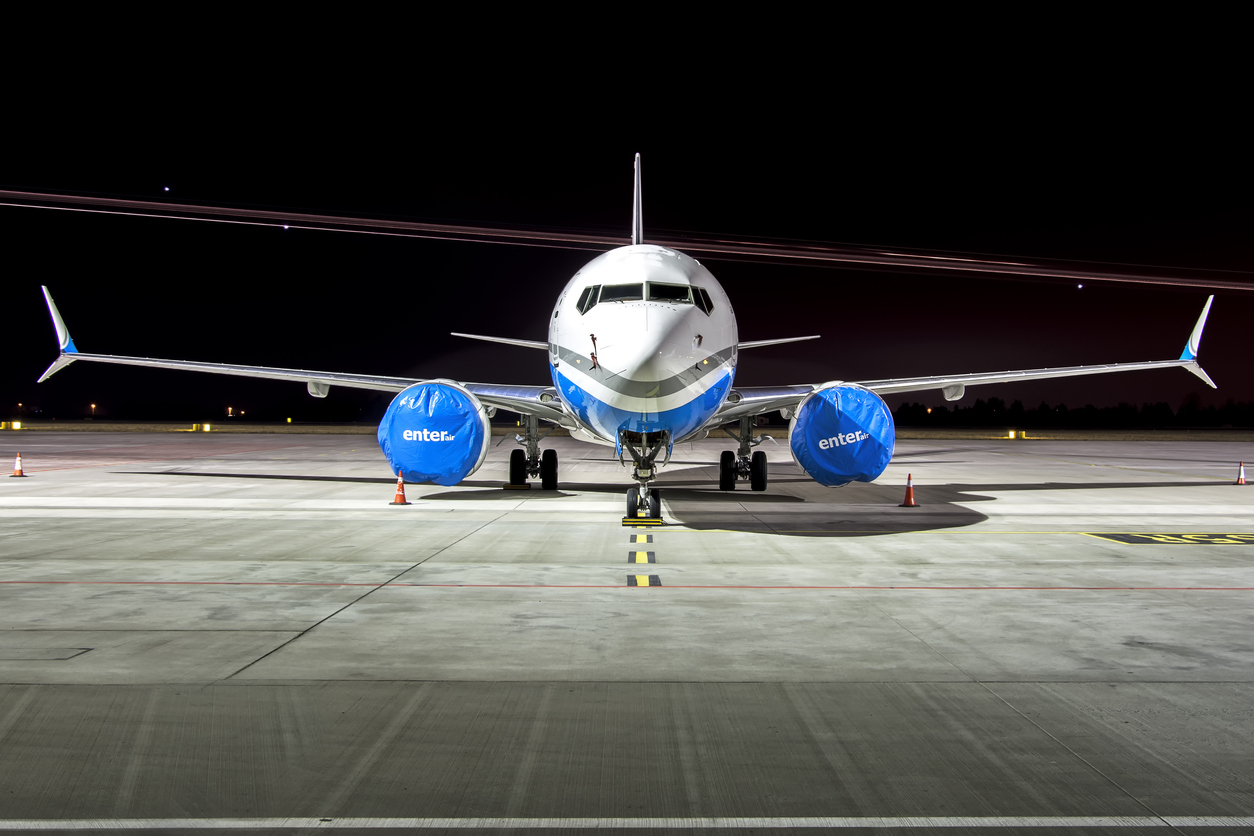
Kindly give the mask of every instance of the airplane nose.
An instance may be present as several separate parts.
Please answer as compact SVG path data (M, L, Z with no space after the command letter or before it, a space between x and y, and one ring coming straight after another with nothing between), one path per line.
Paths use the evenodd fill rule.
M692 363L693 352L690 346L693 336L682 315L670 312L650 311L647 328L635 339L616 346L613 370L625 377L638 381L660 381L668 378Z

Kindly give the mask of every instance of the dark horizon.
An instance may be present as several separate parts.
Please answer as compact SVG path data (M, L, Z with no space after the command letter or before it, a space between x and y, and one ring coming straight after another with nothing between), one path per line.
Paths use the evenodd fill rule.
M791 138L716 147L639 132L585 145L542 141L488 148L435 139L325 157L311 150L267 159L208 156L212 143L125 156L123 165L91 149L69 161L34 155L0 173L0 188L114 195L130 198L499 225L542 226L628 236L632 154L643 154L645 237L696 235L803 240L1019 257L1254 273L1247 233L1254 216L1242 187L1248 179L1244 153L1180 134L1146 138L1112 121L1083 141L1048 132L995 146L972 142L981 126L914 145L889 130L839 138L836 146ZM0 207L6 243L6 349L0 410L12 413L19 402L61 417L80 416L93 401L101 414L200 420L232 409L304 420L358 420L383 412L384 395L334 388L326 400L311 399L297 384L79 363L38 385L34 382L56 356L55 338L38 286L49 285L80 351L502 383L548 383L543 353L451 337L450 330L543 340L551 307L563 285L595 252ZM821 341L742 351L737 384L770 385L1172 358L1178 356L1209 291L1116 283L912 274L724 259L699 255L733 299L743 341L820 333ZM1254 292L1220 290L1198 356L1219 391L1179 369L970 388L960 406L982 399L1100 407L1165 402L1175 411L1192 398L1203 407L1254 401L1254 379L1243 356L1244 325L1254 314ZM903 401L947 406L939 392L886 397L894 411Z

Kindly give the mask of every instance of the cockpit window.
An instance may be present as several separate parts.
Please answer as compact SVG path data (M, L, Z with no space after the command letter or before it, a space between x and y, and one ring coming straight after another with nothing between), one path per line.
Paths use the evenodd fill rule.
M692 288L695 303L705 314L710 315L714 307L711 299L707 291L703 288L697 287Z
M584 288L576 304L577 309L581 315L585 313L597 304L600 287L595 285Z
M649 300L674 304L691 304L692 300L689 287L684 285L674 285L649 282Z
M604 303L609 302L643 301L643 284L608 285L603 287L600 296L600 302Z

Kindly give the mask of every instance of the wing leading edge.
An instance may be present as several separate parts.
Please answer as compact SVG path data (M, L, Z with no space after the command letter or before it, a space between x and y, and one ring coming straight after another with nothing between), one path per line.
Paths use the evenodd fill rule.
M1197 376L1213 389L1217 387L1196 360L1202 334L1214 297L1208 298L1182 353L1178 359L964 374L876 380L850 381L882 395L919 391L941 390L947 400L957 400L963 396L966 386L1179 367ZM709 425L716 425L748 415L755 415L795 406L808 394L829 384L768 387L738 387Z
M37 381L41 383L72 362L85 361L230 375L305 383L311 395L324 398L330 386L393 392L399 392L426 379L368 375L310 370L85 353L78 351L47 289L42 287L58 338L60 354ZM570 423L551 386L524 386L472 383L461 383L487 406L536 416L553 422Z

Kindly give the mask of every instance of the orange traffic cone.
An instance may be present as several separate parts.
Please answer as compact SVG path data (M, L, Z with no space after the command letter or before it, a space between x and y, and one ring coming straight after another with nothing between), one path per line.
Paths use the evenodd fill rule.
M912 474L908 474L906 490L904 501L899 507L919 507L915 501L912 480Z
M14 471L11 477L25 477L22 466L21 454L18 452L15 462Z
M1237 485L1245 485L1246 483L1244 465L1242 461L1239 466L1239 469L1237 481L1234 483ZM20 455L19 457L19 467L20 465Z
M407 501L405 496L403 474L398 474L397 486L394 501L389 504L392 505L410 505L411 503Z

